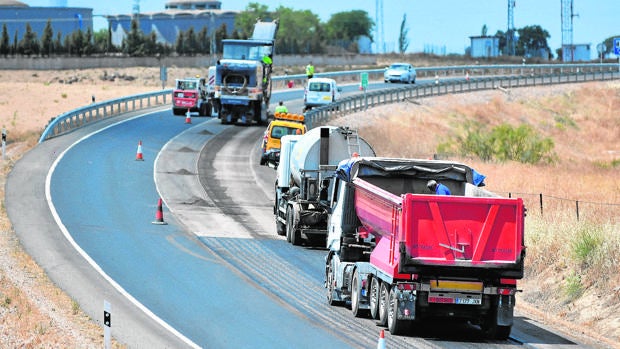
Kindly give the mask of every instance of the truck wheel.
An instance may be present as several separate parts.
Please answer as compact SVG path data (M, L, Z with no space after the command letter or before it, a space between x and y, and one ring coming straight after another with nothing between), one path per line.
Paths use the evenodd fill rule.
M288 206L290 207L286 210L286 234L287 240L290 236L290 241L293 246L298 246L302 244L301 237L301 233L297 227L297 221L295 221L295 210L292 206Z
M375 319L379 319L379 302L380 286L380 282L378 278L372 276L371 280L369 296L369 305L371 318Z
M286 234L287 242L291 243L291 239L292 233L290 228L291 224L291 221L289 221L289 211L292 209L289 207L287 207L286 214L286 222L287 220L286 229Z
M398 312L398 298L397 294L398 292L395 286L390 290L388 309L387 324L388 329L392 335L401 335L405 331L409 321L403 320L399 320L397 316Z
M288 239L292 245L298 246L302 244L301 234L294 219L295 215L294 214L294 210L290 205L287 211L287 222L286 226L287 236L287 241Z
M379 293L378 315L379 321L379 326L386 326L387 322L388 315L389 293L388 284L384 282L380 282Z
M326 279L327 297L327 301L330 306L336 306L342 303L334 298L335 290L335 281L333 264L333 260L331 259L327 262L326 271Z
M368 313L366 309L360 309L361 286L358 279L359 275L357 269L356 269L353 276L351 283L351 309L355 317L367 317Z

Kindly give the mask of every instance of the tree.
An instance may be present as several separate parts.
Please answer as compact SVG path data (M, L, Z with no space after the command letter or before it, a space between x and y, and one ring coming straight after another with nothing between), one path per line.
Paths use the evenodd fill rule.
M222 40L226 38L227 36L227 27L225 23L224 23L216 30L215 35L215 42L216 52L214 53L222 53L223 49L223 47Z
M48 56L52 54L53 52L53 29L51 25L51 21L49 18L48 20L42 34L41 41L41 55L43 56L48 55Z
M604 55L603 59L604 58L608 55L614 53L614 49L613 44L615 38L620 38L620 35L614 35L616 36L612 36L604 40L603 43L605 46Z
M239 37L243 39L247 39L252 35L255 23L257 22L257 19L267 20L273 17L271 13L268 10L268 5L263 5L255 2L251 2L246 6L245 10L238 14L235 18L235 27L239 32Z
M55 39L53 46L54 44L55 51L57 54L61 54L65 53L65 47L62 42L62 34L59 30L56 35L56 41Z
M4 56L6 58L11 51L10 46L10 38L8 33L8 29L6 23L3 23L2 29L2 33L0 39L0 55Z
M203 27L197 36L198 50L199 53L204 54L208 54L210 49L210 40L208 34L207 28L208 27L204 26Z
M13 42L11 50L13 56L15 56L17 54L18 50L18 30L16 30L13 38Z
M186 33L186 39L185 50L188 55L193 56L198 52L198 43L195 31L194 30L193 26L190 26Z
M332 43L345 48L353 41L362 36L366 36L372 39L371 33L374 23L366 11L360 10L351 10L353 11L335 13L330 18L326 24L327 37Z
M83 55L90 56L95 50L93 42L93 34L91 28L89 27L86 32L84 38L84 40L81 51Z
M546 49L550 54L550 50L547 41L548 38L550 38L550 34L539 25L534 25L532 26L528 26L518 29L519 38L517 42L516 54L521 56L530 55L537 56L537 53L542 49Z
M94 38L94 51L97 52L108 52L108 49L111 47L109 39L109 33L108 29L100 29L99 31L95 32L93 36Z
M180 55L185 54L186 50L185 48L186 46L186 41L184 32L180 31L177 37L175 47L175 51Z
M139 26L139 22L134 18L131 22L131 27L130 31L127 36L123 41L123 52L131 56L144 56L144 35Z
M25 55L29 57L32 55L38 55L39 51L39 43L37 37L37 33L33 32L30 23L26 23L26 30L24 35L22 39L18 45L18 50L20 54Z
M71 44L69 52L70 55L77 55L81 57L83 54L84 47L85 43L85 38L84 33L80 30L75 30L71 35Z
M407 17L405 12L402 20L400 28L400 32L398 41L399 47L399 51L402 55L407 49L409 45L409 41L407 37L408 36L408 32L409 30L406 24Z
M277 48L279 53L287 53L291 54L302 53L310 53L315 52L316 46L320 47L320 44L324 39L321 34L320 27L320 20L317 15L308 10L294 10L291 8L279 6L274 13L279 20L279 29L277 35L279 45Z

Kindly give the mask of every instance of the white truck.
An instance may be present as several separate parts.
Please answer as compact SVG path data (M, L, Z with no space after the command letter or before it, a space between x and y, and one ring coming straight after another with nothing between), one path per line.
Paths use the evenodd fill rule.
M329 126L323 126L312 129L303 135L292 135L281 137L281 150L275 187L274 213L276 224L276 230L279 235L286 235L288 241L295 245L300 245L304 242L319 246L325 246L327 234L327 221L329 205L330 183L334 180L336 167L342 161L356 155L363 156L374 156L375 152L367 142L357 135L356 131L348 128Z

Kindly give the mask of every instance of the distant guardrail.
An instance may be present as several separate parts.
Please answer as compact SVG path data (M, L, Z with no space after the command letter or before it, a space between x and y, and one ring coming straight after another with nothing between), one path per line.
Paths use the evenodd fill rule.
M429 78L464 77L468 74L472 78L493 75L507 76L520 75L558 75L576 73L583 73L599 71L620 71L620 65L615 63L587 63L583 64L547 64L525 65L467 65L435 67L416 67L417 78ZM342 72L335 72L315 73L314 77L322 77L333 78L339 81L360 81L360 73L368 73L368 80L383 81L383 75L385 68L365 70L354 70ZM293 81L295 85L303 85L307 77L303 74L297 74L274 77L271 79L275 82L281 82L281 86L285 87L288 81Z
M439 84L425 86L419 85L378 91L346 98L334 105L313 109L305 114L310 126L314 123L326 121L334 115L359 111L363 108L399 101L409 98L417 98L450 93L458 93L488 89L500 86L508 88L530 86L544 84L568 83L598 80L607 80L617 78L620 65L613 63L601 64L550 64L528 65L474 65L416 68L418 78L433 77L438 78ZM72 131L89 123L115 116L128 112L164 105L171 102L171 88L154 92L146 93L90 104L62 114L52 119L41 135L39 143L49 139ZM383 80L383 69L372 69L322 73L314 74L318 77L329 77L344 81L358 81L361 73L368 73L370 80ZM281 82L283 88L289 80L306 81L306 76L302 74L272 77L274 84ZM462 79L466 74L470 77L469 83ZM561 79L573 79L567 81Z
M326 124L333 118L357 112L378 106L420 98L456 93L461 93L495 89L507 89L534 86L571 83L578 83L590 81L600 81L618 79L620 75L616 67L616 71L574 72L551 75L499 76L494 76L481 78L438 80L434 83L381 90L347 97L326 106L315 108L305 113L306 127L311 128Z
M89 123L102 120L128 112L164 105L171 102L171 98L172 88L155 92L139 94L101 102L94 103L62 114L54 118L50 121L39 139L39 143L51 138L70 132Z

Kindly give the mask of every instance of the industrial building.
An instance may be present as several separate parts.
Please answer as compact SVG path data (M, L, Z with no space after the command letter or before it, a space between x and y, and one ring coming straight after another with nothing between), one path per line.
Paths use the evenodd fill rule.
M497 57L500 55L499 46L499 37L495 36L470 36L471 44L471 57L478 58L486 58Z
M105 16L109 23L112 44L120 46L131 29L132 18L137 18L141 31L148 36L154 31L157 37L157 42L172 45L176 42L179 32L187 32L192 26L196 34L206 27L208 35L211 35L223 25L225 25L229 36L234 29L235 17L240 11L221 10L221 1L197 0L178 0L167 2L164 10L160 12L144 13L137 12L132 14Z
M14 0L0 0L0 23L5 24L11 41L17 36L17 41L21 40L26 30L26 25L30 24L32 31L36 33L39 40L49 20L53 30L55 40L60 32L62 40L66 36L78 30L85 32L89 29L93 30L92 8L84 8L60 6L54 7L32 7L22 2Z

